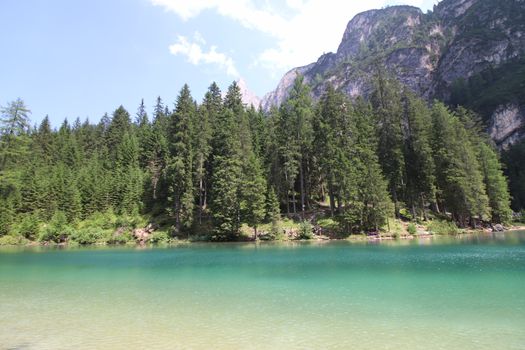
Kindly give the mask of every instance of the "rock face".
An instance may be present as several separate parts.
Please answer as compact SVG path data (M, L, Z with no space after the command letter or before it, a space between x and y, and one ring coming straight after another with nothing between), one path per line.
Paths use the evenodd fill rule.
M240 90L242 98L243 103L247 106L250 107L252 104L257 110L261 104L261 100L250 90L249 89L246 83L243 79L240 79L236 82Z
M320 98L328 83L352 97L361 96L368 97L372 89L372 79L378 63L384 65L386 69L405 85L424 98L431 100L435 98L450 102L452 87L461 79L466 80L509 63L523 62L525 68L525 0L442 0L431 13L423 14L420 9L409 6L394 6L379 10L371 10L356 15L348 24L337 52L325 54L319 58L317 62L290 70L281 80L276 89L265 96L260 104L266 111L273 105L280 105L286 98L296 76L302 73L306 82L311 85L313 98ZM483 110L488 125L492 125L490 131L501 145L512 143L524 134L519 131L525 118L524 101L506 98L499 104L491 105L491 110Z
M488 130L491 137L495 142L505 149L525 136L525 132L524 128L525 124L525 106L519 106L513 103L498 107L491 117L491 123Z

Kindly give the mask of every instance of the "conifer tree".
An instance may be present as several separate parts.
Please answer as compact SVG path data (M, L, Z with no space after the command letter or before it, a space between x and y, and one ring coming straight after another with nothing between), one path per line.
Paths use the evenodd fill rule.
M312 121L313 112L309 87L304 82L304 78L299 75L296 79L290 92L290 96L281 107L280 111L281 117L280 153L283 160L283 171L285 180L292 195L292 202L294 215L297 211L295 186L297 179L299 182L299 188L301 205L300 210L304 217L307 202L306 183L308 175L308 167L313 138Z
M354 185L353 181L355 176L351 162L352 150L351 151L352 133L349 112L350 104L341 93L338 93L329 85L319 104L318 112L315 121L315 147L320 176L327 185L330 204L331 215L334 216L334 212L336 208L336 199L338 209L341 209L343 198L343 192L347 192L345 198L349 196L348 192L353 190Z
M521 210L525 209L525 140L522 140L505 151L502 154L503 163L505 164L505 174L509 180L509 188L512 195L512 200L511 202L513 210L517 212Z
M214 226L214 239L218 240L235 239L238 235L241 222L240 213L240 188L242 180L242 145L238 131L239 114L244 113L244 108L240 99L240 91L234 82L229 88L224 103L224 109L217 115L212 142L213 148L212 152L213 162L212 167L210 207Z
M362 101L358 101L351 111L351 129L349 133L351 137L348 141L352 144L349 148L351 157L347 162L352 165L343 184L343 192L344 207L339 219L348 233L360 232L372 230L376 231L387 222L391 206L391 201L388 195L387 184L383 176L376 151L377 147L377 139L375 135L371 108Z
M434 158L439 196L440 200L446 211L450 211L458 224L463 227L469 224L475 226L477 221L486 219L489 213L488 199L486 194L479 163L474 149L468 134L462 123L440 102L435 102L432 111L433 140L432 141Z
M15 161L21 158L27 150L28 143L27 132L29 128L29 115L31 112L26 106L23 100L19 98L16 100L11 102L5 107L0 108L0 157L1 155L0 172L6 167L9 159Z
M412 93L405 91L403 97L403 116L405 128L404 158L405 162L406 188L405 197L408 205L411 209L413 218L417 217L416 207L422 213L424 218L426 218L426 203L435 204L435 179L434 174L435 170L430 141L430 129L431 125L430 112L422 100L415 97Z
M116 159L116 151L118 147L122 141L123 136L126 132L130 132L131 128L131 123L130 116L127 110L121 105L114 111L112 119L107 128L105 135L105 142L109 152L112 160Z
M395 205L395 214L399 217L399 202L401 199L405 184L405 163L403 151L404 142L402 128L402 111L399 93L400 87L398 83L387 77L385 72L379 69L374 82L375 88L370 100L375 110L376 124L376 130L378 137L378 154L380 163L384 174L388 181L388 187Z
M480 163L486 189L489 200L489 204L491 211L491 221L495 223L502 223L507 224L511 222L512 216L512 211L510 208L510 194L509 196L507 181L504 176L495 150L484 142L480 142L478 150Z
M175 110L171 117L170 132L170 155L166 171L169 184L169 193L171 205L170 211L175 219L177 232L180 232L182 227L188 228L192 225L194 197L193 188L193 155L192 144L193 124L196 112L194 103L188 86L184 85L178 97Z
M145 162L145 166L148 172L149 186L147 195L150 207L156 204L163 206L168 196L167 185L165 179L166 171L165 171L169 155L168 135L169 123L168 117L165 114L165 109L161 99L159 96L154 109L153 120L150 132L147 133L144 142L143 152L144 152L143 158Z
M194 166L195 179L198 196L199 211L198 213L199 223L201 223L204 209L207 205L208 197L208 190L210 186L211 165L212 161L211 157L213 130L217 116L222 111L222 98L220 90L216 83L212 83L206 93L202 104L199 109L194 132L194 155L195 159Z
M241 187L241 212L243 216L243 220L251 227L254 229L254 239L257 240L257 229L264 219L265 215L265 198L266 182L263 176L262 171L257 157L254 153L250 158L248 165L243 172L244 176L244 180Z

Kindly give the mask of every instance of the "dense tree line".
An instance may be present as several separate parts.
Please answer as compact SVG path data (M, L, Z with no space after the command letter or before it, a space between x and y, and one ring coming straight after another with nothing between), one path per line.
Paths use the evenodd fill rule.
M45 222L59 219L71 225L98 213L111 210L120 215L148 214L154 217L166 217L174 235L186 234L211 226L211 240L230 240L238 238L241 225L248 224L257 233L257 227L285 215L301 220L312 218L311 213L326 208L326 213L336 219L342 231L349 233L377 230L387 225L389 217L403 217L414 220L426 220L430 213L447 215L461 226L478 225L483 222L508 222L511 214L509 207L510 198L498 155L473 114L463 109L451 111L438 101L429 106L394 81L378 75L370 101L351 100L330 86L318 103L311 100L309 86L298 76L286 102L266 113L243 104L239 87L234 82L223 97L216 83L210 86L201 103L194 100L187 84L182 88L172 110L158 97L150 119L143 100L134 117L122 106L96 124L77 120L70 124L66 119L58 129L52 128L46 116L37 128L29 125L29 110L20 98L2 109L0 148L0 234L6 234L17 220L30 216Z

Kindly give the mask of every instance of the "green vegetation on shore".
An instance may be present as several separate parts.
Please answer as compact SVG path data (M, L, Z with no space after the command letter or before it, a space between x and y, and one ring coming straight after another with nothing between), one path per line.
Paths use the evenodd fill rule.
M12 102L2 109L0 147L0 244L17 244L34 241L59 243L74 242L79 244L143 242L159 243L178 239L227 241L254 238L269 239L310 238L314 235L340 238L353 234L415 234L419 224L436 233L455 233L459 228L488 226L492 223L509 223L511 219L510 196L497 153L472 113L462 108L452 111L438 101L429 106L380 72L375 79L375 89L369 102L361 100L351 101L342 93L330 87L318 103L311 100L308 86L298 77L286 103L266 113L244 105L236 82L230 86L224 98L216 84L212 84L200 105L194 100L187 85L183 87L172 110L158 97L151 120L142 101L133 120L128 111L121 106L97 124L77 120L71 125L67 120L55 131L46 118L36 127L30 127L29 111L22 100ZM403 231L395 228L403 221Z

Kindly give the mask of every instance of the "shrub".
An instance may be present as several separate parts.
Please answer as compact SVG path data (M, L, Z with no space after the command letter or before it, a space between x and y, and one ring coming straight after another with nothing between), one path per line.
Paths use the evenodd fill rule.
M165 231L155 231L149 236L148 241L150 243L154 244L158 244L169 243L170 239L170 238L167 232Z
M28 243L28 242L25 238L21 236L16 236L7 234L9 235L0 236L0 246L5 245L22 245Z
M66 216L63 212L59 211L53 215L50 223L44 228L40 235L39 240L43 242L53 242L58 243L67 241L70 236L75 233L75 230L67 224L67 220Z
M306 221L304 221L300 223L299 228L299 234L298 238L301 239L312 239L313 237L313 228L310 222Z
M441 235L454 234L459 234L460 232L459 228L458 228L454 222L449 221L437 220L433 220L428 226L428 231L432 233L433 234Z
M102 212L97 212L93 214L85 220L80 224L84 227L95 227L100 228L106 230L115 228L116 226L117 217L111 209L110 209L105 212L101 213Z
M118 230L112 234L111 234L109 238L107 238L106 243L111 244L124 244L135 241L130 231L124 231L120 229Z
M407 230L410 235L415 235L417 233L417 229L415 224L413 223L409 223L408 227L407 225Z
M71 239L79 244L83 245L94 244L100 241L104 237L104 233L101 229L95 228L83 228L72 233Z
M40 226L39 219L36 215L32 214L27 214L29 215L24 215L21 219L17 230L20 235L29 240L33 240L37 239L40 235Z
M413 218L412 213L408 210L406 208L402 208L399 210L399 214L404 218L408 220L412 220Z

